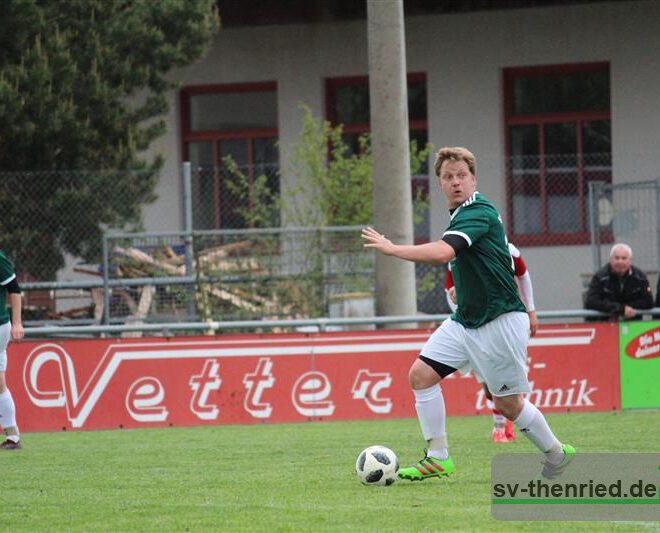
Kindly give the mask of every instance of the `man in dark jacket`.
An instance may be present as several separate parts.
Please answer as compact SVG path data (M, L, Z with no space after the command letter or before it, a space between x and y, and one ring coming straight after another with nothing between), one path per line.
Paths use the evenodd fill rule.
M618 243L611 248L609 263L598 271L591 280L586 297L585 308L610 314L612 319L631 319L635 317L638 309L651 309L654 303L648 279L644 273L632 264L632 251L629 245Z

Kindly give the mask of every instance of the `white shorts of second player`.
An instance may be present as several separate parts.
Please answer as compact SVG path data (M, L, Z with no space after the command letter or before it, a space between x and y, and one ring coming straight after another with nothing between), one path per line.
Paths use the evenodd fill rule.
M472 369L487 386L493 396L505 396L532 392L527 376L527 345L529 341L529 318L526 312L512 312L501 315L490 322L476 329L466 328L452 319L446 319L431 336L421 350L421 355L454 368L464 373Z
M7 365L7 346L9 342L11 334L11 324L8 322L0 325L0 372L6 371Z

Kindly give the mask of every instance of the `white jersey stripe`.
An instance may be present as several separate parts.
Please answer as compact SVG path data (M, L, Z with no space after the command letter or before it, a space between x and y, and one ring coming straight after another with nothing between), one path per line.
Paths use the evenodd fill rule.
M16 278L16 274L12 274L12 275L3 281L0 282L0 285L3 286L7 284Z

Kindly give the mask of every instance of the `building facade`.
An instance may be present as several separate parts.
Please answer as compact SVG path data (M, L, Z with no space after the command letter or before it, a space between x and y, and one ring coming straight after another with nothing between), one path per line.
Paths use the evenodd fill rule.
M593 270L590 246L587 195L590 180L617 184L657 179L660 175L660 1L617 1L509 9L405 16L411 138L436 146L468 146L477 156L479 189L498 205L511 240L520 247L533 275L538 309L544 310L581 308L584 277ZM229 27L221 29L207 57L173 75L181 88L170 93L169 131L151 149L166 155L166 166L157 191L159 200L145 209L145 225L150 231L182 228L181 164L185 159L209 173L194 190L193 203L200 205L195 225L210 228L232 227L231 197L223 188L222 157L229 154L250 172L270 174L269 186L284 196L294 188L293 177L286 172L292 159L291 148L300 134L303 103L318 116L345 125L346 141L353 144L359 132L368 131L368 48L366 19L340 21ZM429 194L431 206L427 239L438 239L449 220L442 197L430 175ZM653 253L642 267L657 270Z

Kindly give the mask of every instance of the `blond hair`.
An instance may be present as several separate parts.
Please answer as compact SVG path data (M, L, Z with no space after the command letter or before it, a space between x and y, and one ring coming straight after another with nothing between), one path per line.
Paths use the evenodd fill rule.
M447 160L456 161L464 161L467 165L472 175L476 176L476 158L468 149L461 147L442 147L436 154L434 166L436 176L439 176L442 164Z

